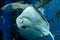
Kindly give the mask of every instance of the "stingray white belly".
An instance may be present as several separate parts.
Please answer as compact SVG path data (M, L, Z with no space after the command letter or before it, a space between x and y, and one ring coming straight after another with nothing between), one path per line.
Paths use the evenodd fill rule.
M48 22L46 21L48 20L44 20L42 16L43 15L38 14L41 13L37 11L33 6L30 6L28 7L21 13L22 14L18 16L16 20L17 26L18 26L18 30L23 37L28 40L31 39L29 40L37 39L37 38L45 36L49 34L49 29L50 27ZM25 25L25 29L24 27ZM24 25L21 25L22 24Z

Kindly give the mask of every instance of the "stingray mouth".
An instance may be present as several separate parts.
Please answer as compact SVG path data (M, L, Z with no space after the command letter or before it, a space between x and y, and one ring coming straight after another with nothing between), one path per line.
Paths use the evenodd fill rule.
M26 26L22 26L23 30L24 29L28 28Z

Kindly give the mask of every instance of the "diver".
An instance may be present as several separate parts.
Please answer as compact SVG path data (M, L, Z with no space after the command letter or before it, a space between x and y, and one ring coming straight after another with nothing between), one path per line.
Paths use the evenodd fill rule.
M43 6L51 1L49 0L44 0L41 2L37 2L35 5L29 4L24 3L24 0L22 0L22 1L8 4L1 8L3 11L19 11L14 9L20 9L25 10L21 12L23 13L19 13L21 14L16 18L16 22L18 29L19 32L21 36L27 40L46 40L44 39L48 40L50 39L45 39L48 37L52 38L50 40L54 40L54 38L50 31L49 32L50 27L48 22L42 14L41 11L37 10L39 7Z

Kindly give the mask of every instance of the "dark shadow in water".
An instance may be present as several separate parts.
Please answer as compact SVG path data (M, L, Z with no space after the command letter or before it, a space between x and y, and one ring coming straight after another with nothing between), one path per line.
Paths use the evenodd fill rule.
M0 40L3 40L3 35L1 29L0 32Z

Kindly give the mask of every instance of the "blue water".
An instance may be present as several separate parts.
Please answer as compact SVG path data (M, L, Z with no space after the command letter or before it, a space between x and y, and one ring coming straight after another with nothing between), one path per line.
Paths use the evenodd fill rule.
M59 40L60 38L60 19L58 19L56 18L56 14L58 11L59 9L60 11L60 0L52 0L51 2L43 7L45 10L44 11L44 15L47 19L48 20L51 27L50 30L54 35L56 40ZM12 40L12 37L10 33L9 29L11 26L11 21L10 23L9 18L11 15L12 14L5 12L4 11L2 15L6 18L6 23L4 25L3 22L2 20L4 20L0 18L0 29L2 30L3 34L6 39L6 40L10 40L8 39ZM5 4L7 4L13 2L12 0L5 0ZM34 4L38 1L37 0L33 0L32 2L31 0L29 2ZM28 2L28 1L29 0L25 1ZM17 0L15 0L15 1L16 1ZM18 1L19 1L20 0L18 0Z

